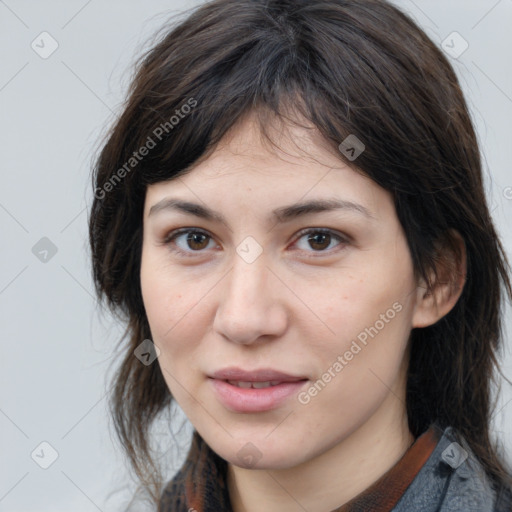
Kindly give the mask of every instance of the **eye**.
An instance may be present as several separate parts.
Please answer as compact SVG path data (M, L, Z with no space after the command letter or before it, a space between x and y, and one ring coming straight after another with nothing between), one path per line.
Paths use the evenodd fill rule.
M348 243L348 239L340 234L328 229L309 228L300 232L298 240L296 243L300 250L303 250L307 252L312 252L310 249L314 252L331 252L326 250ZM302 244L299 242L303 241Z
M199 229L184 228L172 232L163 240L163 244L169 246L170 250L180 255L192 257L202 252L206 249L211 249L215 247L215 243L212 237L207 233ZM349 242L348 238L334 231L327 229L309 228L300 232L294 244L300 251L321 253L334 252L330 250L341 245L340 250Z
M204 249L213 248L209 246L210 242L214 243L213 239L204 231L196 229L187 229L189 228L175 231L169 234L164 240L164 244L169 246L172 251L187 256L192 256L194 252L200 252Z

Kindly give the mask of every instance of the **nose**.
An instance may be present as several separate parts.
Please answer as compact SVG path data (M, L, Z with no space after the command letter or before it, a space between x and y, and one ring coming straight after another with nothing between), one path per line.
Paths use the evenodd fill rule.
M221 286L220 297L213 325L213 330L231 342L246 345L280 336L286 331L288 319L285 306L280 295L283 285L275 275L267 268L266 261L262 256L250 264L235 254L235 261L232 268L228 274L219 284Z

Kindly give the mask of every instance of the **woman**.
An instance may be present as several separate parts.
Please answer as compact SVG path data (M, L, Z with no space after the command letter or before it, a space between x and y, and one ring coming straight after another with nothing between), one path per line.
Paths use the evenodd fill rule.
M136 471L161 511L412 511L511 511L510 471L498 454L490 433L491 390L502 342L500 307L512 293L505 254L492 223L483 190L479 151L470 117L454 71L442 53L408 17L385 1L217 0L205 4L167 33L141 61L124 110L100 153L93 179L95 198L90 217L90 235L96 291L114 311L125 314L127 345L116 379L112 405L116 429ZM150 428L175 399L195 428L187 461L165 488L151 455Z

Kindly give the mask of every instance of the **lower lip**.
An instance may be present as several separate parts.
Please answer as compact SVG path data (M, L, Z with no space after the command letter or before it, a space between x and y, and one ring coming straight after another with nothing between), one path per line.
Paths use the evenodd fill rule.
M274 409L281 405L286 399L295 394L295 396L308 380L304 380L293 382L284 382L277 385L259 389L251 388L242 388L232 385L224 380L214 379L210 378L216 394L221 403L228 409L237 412L249 413L254 412L262 412Z

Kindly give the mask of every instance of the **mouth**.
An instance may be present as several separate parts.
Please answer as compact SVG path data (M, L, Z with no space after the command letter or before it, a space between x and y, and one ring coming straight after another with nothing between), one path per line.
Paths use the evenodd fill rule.
M267 381L263 382L255 381L254 382L248 381L238 381L226 380L230 385L242 388L249 389L247 388L260 389L266 388L278 385L282 383L282 381Z
M284 382L294 382L307 379L307 376L299 376L270 368L265 368L253 370L245 370L238 367L228 367L214 372L209 377L220 380L224 380L229 382L246 384L261 383L272 385L275 385Z
M270 369L257 370L250 372L234 368L228 368L215 373L208 377L214 393L221 404L227 409L233 412L244 413L251 413L269 411L277 408L284 404L290 397L297 394L308 381L306 377L297 376Z

